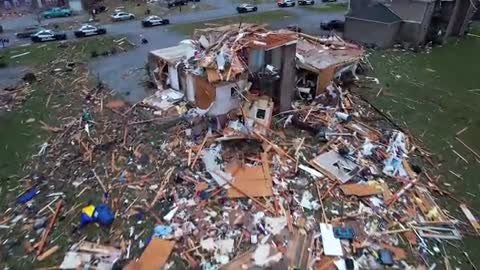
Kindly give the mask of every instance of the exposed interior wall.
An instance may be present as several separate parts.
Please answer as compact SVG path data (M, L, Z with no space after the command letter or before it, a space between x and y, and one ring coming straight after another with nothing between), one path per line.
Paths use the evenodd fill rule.
M210 109L207 114L211 116L217 116L226 114L230 111L240 106L240 101L237 97L236 91L234 89L237 85L237 83L224 83L226 84L217 85L215 89L215 99ZM246 82L238 82L238 84L243 84Z
M187 73L186 78L186 94L185 92L188 101L194 103L195 103L195 81L192 74Z
M250 51L249 49L248 60L248 67L250 72L254 73L260 71L265 65L265 50L261 49L251 49Z
M308 69L298 68L296 72L297 74L296 82L296 86L298 93L299 96L303 98L312 98L316 96L317 94L317 90L319 78L319 74L317 71L313 71Z
M294 97L295 91L296 63L295 65L296 57L296 43L290 45L281 47L282 53L282 63L280 85L280 90L278 94L280 101L278 107L280 112L285 111L291 109L291 103Z
M207 79L199 76L193 75L195 84L195 103L198 108L203 109L208 109L215 99L216 97L216 92L214 86L211 85L207 80Z
M169 83L171 88L175 90L180 91L180 87L178 71L175 65L171 64L168 65Z
M335 66L331 66L327 68L322 70L319 72L319 76L317 82L317 88L316 95L322 94L324 92L328 85L330 85L334 77L336 71L336 67Z
M244 111L247 111L248 117L246 120L246 125L261 134L266 134L267 130L271 125L274 107L274 105L270 98L270 97L263 96L251 103L245 103L244 107Z

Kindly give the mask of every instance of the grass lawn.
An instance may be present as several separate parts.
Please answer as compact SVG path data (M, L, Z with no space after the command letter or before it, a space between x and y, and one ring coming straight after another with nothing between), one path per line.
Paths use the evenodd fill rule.
M327 12L344 12L348 10L348 3L326 3L328 4L317 5L305 6L301 6L301 8L308 10L322 13Z
M129 49L133 46L125 41L118 41L122 39L121 37L100 36L90 38L78 39L65 42L66 48L60 47L58 42L44 43L36 43L26 46L13 47L0 50L0 62L8 63L7 65L19 64L20 65L40 65L45 64L63 55L67 56L73 60L82 61L88 59L93 51L95 51L100 54L107 50L111 51L114 47L118 52ZM12 58L12 57L26 52L30 52L28 55Z
M478 180L480 173L480 159L476 157L455 139L457 131L467 128L459 137L476 152L480 154L480 80L479 71L480 55L477 51L480 47L480 38L471 36L463 40L453 40L448 44L438 48L434 48L430 53L425 52L417 53L401 51L377 51L369 58L374 68L374 74L380 81L380 85L376 85L371 89L363 89L364 93L368 95L370 100L400 124L407 127L416 138L420 139L439 161L440 168L438 172L441 176L439 186L455 195L459 199L465 201L474 209L480 209L480 184ZM480 246L480 241L471 238L464 240L465 245L457 242L464 250L469 252L470 256L476 265L480 265L480 257L474 253ZM463 214L458 207L458 203L444 199L438 202L448 209L454 216L464 218ZM456 260L463 262L460 269L467 269L465 257L453 250L449 255L457 255ZM473 34L480 35L480 29L477 24ZM464 162L454 151L466 159ZM377 97L380 88L383 88L381 94ZM459 263L453 263L454 269Z
M54 113L53 107L57 104L62 104L56 111L66 109L73 102L65 92L64 85L76 78L67 78L62 75L56 75L48 63L67 61L83 62L91 57L91 52L95 51L100 54L106 51L111 51L114 47L119 53L123 49L128 50L132 46L124 41L118 41L122 38L106 37L92 37L73 42L68 42L66 48L60 47L58 42L10 48L0 51L0 60L4 58L8 65L18 65L27 66L38 72L42 71L45 75L52 72L50 81L37 81L31 85L31 94L23 105L14 109L10 112L0 111L0 157L0 188L6 186L11 181L6 181L10 175L18 173L27 158L39 150L38 146L44 142L46 133L39 127L40 120L54 125L56 119L66 115ZM9 57L29 51L30 54L13 59ZM26 123L26 120L32 118L36 120L32 123ZM50 99L50 106L46 107L47 99ZM3 196L0 200L0 206L3 199ZM64 63L58 67L64 67Z
M86 68L86 62L91 56L91 52L95 51L100 54L113 48L120 52L120 47L126 50L132 46L120 37L111 37L103 36L83 39L68 43L67 47L59 47L59 43L34 44L26 47L11 48L0 51L0 55L6 59L11 66L17 64L28 67L34 70L38 80L29 86L31 93L23 104L15 107L10 111L0 111L0 192L4 196L0 196L0 208L2 212L14 201L16 196L24 191L25 187L17 180L33 169L28 167L33 155L37 153L44 142L51 144L53 139L59 135L42 130L40 120L52 126L60 127L73 119L78 119L82 113L82 106L86 101L84 91L90 91L96 84L95 74L90 74ZM65 254L58 252L43 262L34 262L26 256L0 256L0 268L5 269L7 265L15 269L33 269L32 266L50 266L54 263L58 263ZM71 244L69 239L71 235L62 233L71 231L71 222L78 222L74 220L58 221L51 235L52 239L58 238L57 244L61 245L63 250ZM103 238L109 236L108 230L99 230L94 226L82 233L91 237L101 234ZM74 71L55 71L65 67L67 61L75 61ZM8 246L18 254L23 254L23 244ZM31 54L11 60L9 56L21 53L29 50ZM67 199L73 200L75 194L73 190L64 190ZM75 198L80 202L85 202L91 199L88 194ZM24 240L19 236L19 244Z
M274 10L276 11L271 11L259 13L248 13L243 15L239 15L226 18L208 21L198 23L184 24L172 25L170 28L171 30L182 34L189 35L193 33L195 29L198 29L215 26L220 26L228 24L232 24L241 22L246 23L255 23L259 24L268 23L283 19L289 19L295 16L287 11L281 10Z

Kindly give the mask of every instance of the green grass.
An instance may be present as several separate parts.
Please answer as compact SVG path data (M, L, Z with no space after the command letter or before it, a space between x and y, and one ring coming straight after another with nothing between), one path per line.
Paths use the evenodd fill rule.
M86 38L75 42L69 42L66 48L58 47L59 43L36 44L25 47L10 48L1 52L2 56L9 60L9 64L27 66L36 71L38 80L31 85L32 92L23 105L14 107L12 111L0 111L0 193L4 196L0 196L0 211L4 211L8 207L12 205L16 197L24 191L26 187L19 183L18 179L33 171L44 172L41 164L39 168L29 168L30 160L39 157L31 157L37 153L41 144L45 142L51 143L56 134L42 130L40 121L59 127L73 119L80 117L85 99L81 91L83 84L78 82L72 83L80 76L88 76L85 88L91 89L96 81L91 73L89 77L80 62L89 59L92 51L102 52L107 50L111 50L112 46L119 47L118 42L114 42L114 37L105 37ZM64 251L58 252L51 257L40 263L32 261L31 257L23 256L0 257L0 269L8 265L14 269L28 269L34 266L50 266L58 263L64 255ZM71 244L72 237L69 233L73 227L70 223L71 217L74 223L78 223L77 213L81 210L77 210L65 220L59 220L55 226L50 239L60 238L56 243L61 245L63 251ZM66 199L78 203L85 203L90 199L95 202L100 202L101 194L87 193L75 199L75 190L57 190L66 192ZM18 245L12 244L15 237L11 237L8 249L12 249L15 254L24 254L23 247L23 238L19 236L18 226L12 236L18 236ZM99 235L105 238L109 236L108 231L92 226L80 234L85 235L92 239ZM66 61L73 61L77 63L74 71L58 73L52 71L57 67L61 68L65 66ZM30 50L29 55L11 60L10 56ZM126 43L119 46L125 49L129 49L130 45ZM26 123L26 119L36 119L30 123ZM45 105L49 99L49 107Z
M57 78L54 73L51 80L47 81L36 82L31 85L32 93L23 105L16 107L10 112L0 111L0 188L8 187L9 181L5 181L12 175L18 173L27 159L39 150L38 146L47 139L47 134L40 127L39 120L43 121L52 125L56 124L55 119L65 115L53 113L52 106L61 104L61 110L70 107L72 101L58 84L53 84L53 78L62 80L64 85L68 82L67 78ZM92 51L102 52L118 46L113 37L101 37L97 38L89 38L75 42L68 42L69 46L65 48L58 47L59 43L36 44L24 47L9 48L1 52L0 59L5 59L9 65L17 65L28 66L37 71L43 71L52 72L53 68L49 67L48 62L55 60L66 59L77 62L87 60L90 56ZM10 60L10 56L27 51L31 51L29 55ZM26 125L25 121L30 118L34 118L35 122ZM44 105L51 93L49 108ZM130 45L122 45L124 49L129 49ZM0 204L4 197L0 198ZM72 80L76 78L68 78Z
M396 50L380 51L374 52L370 59L375 70L373 75L380 79L381 85L374 85L372 89L362 89L364 93L368 95L370 100L400 124L408 128L416 138L420 139L428 150L432 152L439 161L440 169L437 173L441 175L440 182L440 187L454 194L458 199L466 201L473 209L480 209L480 186L478 179L480 172L480 161L455 139L456 132L468 126L468 129L459 136L462 140L480 154L480 79L478 65L480 58L478 51L480 47L480 37L468 37L464 40L455 40L446 45L434 49L429 53L425 52L417 53ZM480 266L480 257L475 255L475 251L480 247L480 241L469 238L463 242L462 249L468 251L476 264ZM444 198L438 202L455 216L464 219L464 215L459 211L457 203ZM466 262L463 255L452 251L451 255L457 255L463 266ZM460 159L453 151L453 149L468 160L468 164ZM480 29L477 24L473 33L479 35ZM460 175L463 179L456 178L450 171ZM384 88L382 93L376 98L380 88Z
M329 3L322 5L302 6L300 7L308 10L322 13L331 12L344 12L348 10L348 4L346 3Z
M283 19L292 18L295 16L287 11L281 10L277 10L273 11L258 13L250 13L243 15L232 16L232 17L221 19L206 21L198 23L184 24L172 25L170 28L171 30L182 34L189 35L193 33L195 29L198 29L216 26L222 26L228 24L233 24L242 22L245 23L254 23L258 24L269 23L277 21Z
M115 47L118 51L127 50L133 47L127 41L120 45L114 41L122 38L120 37L113 37L104 36L100 37L79 39L66 42L67 48L60 47L58 42L44 43L36 43L26 46L12 47L0 51L0 62L8 63L6 65L38 65L47 64L48 62L56 59L63 54L67 54L70 58L83 61L90 57L92 51L97 51L99 54L106 50L110 50ZM12 59L12 57L26 52L31 52L27 55L17 57Z

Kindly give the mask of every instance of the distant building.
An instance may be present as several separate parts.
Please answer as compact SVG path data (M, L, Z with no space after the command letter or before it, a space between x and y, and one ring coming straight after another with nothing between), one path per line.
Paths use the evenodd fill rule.
M396 43L407 43L413 46L422 45L430 41L439 42L443 42L450 36L462 36L467 30L473 15L480 4L478 0L393 0L385 2L381 2L372 0L352 0L350 9L346 16L345 28L344 35L345 39L359 42L364 44L373 45L384 48L389 47Z
M0 0L0 11L25 10L32 9L30 10L37 9L45 9L53 7L69 7L69 0Z

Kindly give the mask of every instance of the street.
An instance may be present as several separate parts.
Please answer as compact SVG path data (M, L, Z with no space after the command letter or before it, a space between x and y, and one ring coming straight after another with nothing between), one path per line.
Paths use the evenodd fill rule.
M107 30L108 35L125 35L133 42L139 44L135 49L117 56L97 58L89 63L94 73L105 83L124 97L128 102L136 102L144 98L147 94L142 84L145 73L144 68L148 52L152 50L175 45L180 41L189 37L171 30L171 26L164 26L149 28L143 28L139 20L134 20L103 25ZM272 3L258 5L258 13L281 10L292 14L291 18L273 22L269 26L274 29L278 29L291 25L298 25L305 32L313 34L321 34L320 22L344 18L344 12L320 12L300 7L279 8L273 0ZM216 7L216 9L180 14L168 17L172 25L186 24L238 16L236 9L237 4L227 0L218 1L212 0L202 0L206 3ZM6 32L1 36L10 40L9 46L16 46L31 42L27 39L16 39L15 31L36 23L34 14L2 22ZM58 22L63 22L76 19L75 17L52 19ZM140 44L140 35L146 38L150 42L147 44ZM67 35L69 40L74 40L73 31L68 31ZM316 3L318 7L326 3Z

